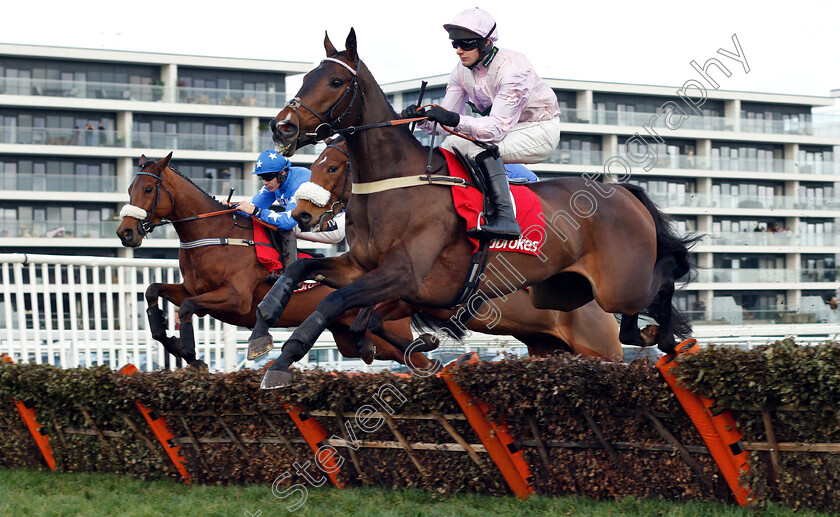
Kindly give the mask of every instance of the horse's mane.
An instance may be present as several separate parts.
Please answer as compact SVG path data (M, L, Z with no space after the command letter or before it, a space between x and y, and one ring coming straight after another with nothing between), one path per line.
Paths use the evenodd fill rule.
M183 174L171 163L166 167L188 182L208 199L213 201L221 208L225 208L225 206L213 196L212 196L205 191L188 177ZM153 164L156 164L158 160L148 160L139 166L141 171L142 171Z
M386 102L390 110L390 119L392 120L400 118L398 114L391 103L387 99L387 95L382 88L364 61L358 58L361 65L359 71L360 75L364 71L370 78L372 84L378 89L381 96ZM428 151L428 146L424 146L420 141L410 130L409 126L407 124L402 126L402 130L411 137L409 141L412 142L412 145L416 144L418 148ZM343 56L347 59L347 53L346 50L340 51L331 57Z

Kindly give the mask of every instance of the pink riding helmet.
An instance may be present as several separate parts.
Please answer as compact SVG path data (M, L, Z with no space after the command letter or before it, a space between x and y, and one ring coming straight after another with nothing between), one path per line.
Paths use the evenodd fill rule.
M490 40L494 42L498 40L498 34L495 19L487 12L477 7L476 8L464 10L456 15L452 22L444 25L443 26L446 31L450 31L450 29L463 29L471 32Z

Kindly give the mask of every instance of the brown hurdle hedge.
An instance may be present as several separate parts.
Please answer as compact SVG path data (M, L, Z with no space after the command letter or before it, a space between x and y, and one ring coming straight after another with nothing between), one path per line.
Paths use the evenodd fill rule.
M105 367L62 369L48 365L0 363L0 465L7 468L34 467L40 454L11 401L12 397L35 409L38 421L49 438L59 471L116 472L148 479L181 478L134 403L140 402L165 418L193 484L274 483L281 489L322 477L311 449L288 414L286 404L296 407L323 426L342 463L336 479L344 486L418 487L440 493L474 491L504 495L511 492L442 378L310 371L300 373L292 390L260 391L261 371L246 370L224 374L180 370L120 375ZM483 362L452 368L454 382L488 406L488 418L506 425L530 471L530 483L537 493L556 495L574 494L592 498L657 497L672 499L735 501L698 434L656 368L646 360L621 365L562 355L548 358ZM806 507L825 512L840 512L840 453L840 346L835 341L808 348L787 340L749 350L708 346L695 355L679 356L675 371L681 383L694 392L717 401L716 410L731 410L750 453L750 471L741 480L751 491L758 506L773 501L793 508ZM348 422L365 445L354 451L340 445ZM358 411L378 411L365 430L359 427Z

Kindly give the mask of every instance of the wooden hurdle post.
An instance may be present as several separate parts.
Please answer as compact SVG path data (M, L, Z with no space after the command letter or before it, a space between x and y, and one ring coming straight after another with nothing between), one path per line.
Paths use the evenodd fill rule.
M34 408L30 408L13 397L12 400L25 424L33 437L47 465L51 470L55 470L56 464L49 441L49 437L40 430L42 426L37 422ZM3 353L0 357L3 361L13 363L15 362L7 354Z
M674 359L681 354L696 354L700 348L695 339L689 339L677 346L676 354L663 356L656 365L697 429L733 493L739 505L746 506L751 500L750 490L739 482L739 476L748 472L747 453L742 442L743 435L736 428L734 419L728 410L716 415L712 411L715 401L689 391L678 383L676 376L670 371L674 365Z
M318 455L322 444L326 443L329 435L326 430L315 417L307 413L302 407L284 403L285 408L305 440L315 454L316 462L320 462ZM329 456L326 461L323 462L324 470L334 487L341 489L346 488L337 475L341 472L340 467L333 456Z
M444 368L438 375L445 381L453 396L458 403L467 419L514 494L524 500L534 493L529 466L522 456L522 450L518 448L517 443L510 433L507 425L492 421L488 415L488 406L476 397L468 393L455 383L450 369L455 365L472 364L479 361L477 354L473 352L463 355L455 362Z
M191 477L186 468L186 462L184 458L180 453L180 445L175 445L172 440L175 436L168 428L165 417L157 415L153 410L142 404L135 401L136 406L145 419L154 434L163 447L178 472L186 484L191 484ZM132 375L140 371L132 364L128 364L119 369L118 373L126 375Z

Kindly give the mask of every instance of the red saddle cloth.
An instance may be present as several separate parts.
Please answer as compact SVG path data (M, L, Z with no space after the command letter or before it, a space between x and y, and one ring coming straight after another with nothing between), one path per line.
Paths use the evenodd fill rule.
M268 244L267 246L258 244L254 246L258 259L270 273L280 273L283 268L279 251L271 245L264 225L255 222L254 227L254 243ZM320 284L320 282L312 281L307 280L299 284L294 292L296 293L310 289ZM311 255L304 253L298 253L297 258L311 258Z
M522 237L517 241L493 239L490 245L490 250L522 253L532 255L539 255L545 236L545 221L538 216L542 213L541 204L537 196L527 187L512 185L511 190L516 218L523 233ZM483 195L477 188L471 187L451 186L456 211L466 221L468 230L478 226L479 216L483 209ZM446 158L450 176L471 180L457 156L447 150L441 149ZM474 245L474 252L478 250L479 244L477 239L469 238Z

